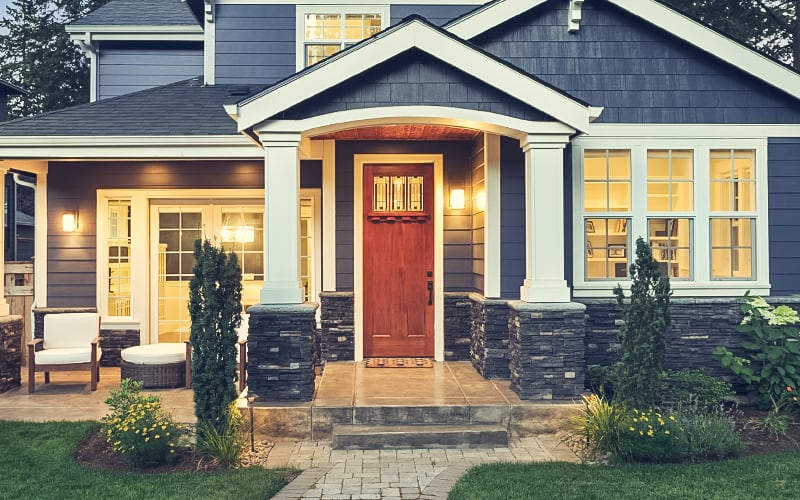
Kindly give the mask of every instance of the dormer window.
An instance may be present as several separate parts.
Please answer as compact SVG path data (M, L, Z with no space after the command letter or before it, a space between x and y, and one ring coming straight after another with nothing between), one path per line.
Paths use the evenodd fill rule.
M388 19L388 6L297 6L298 29L297 66L298 70L316 63L356 43L377 33L383 29Z

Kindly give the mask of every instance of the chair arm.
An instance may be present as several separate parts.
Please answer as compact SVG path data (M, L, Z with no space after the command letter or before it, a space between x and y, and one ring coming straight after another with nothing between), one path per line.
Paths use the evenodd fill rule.
M100 342L101 338L98 336L91 340L91 343L93 347L98 345Z
M28 343L28 347L34 347L43 342L43 338L36 338L29 342Z
M28 349L28 362L32 364L34 363L34 359L36 350L36 346L40 345L44 342L42 338L37 338L27 343Z

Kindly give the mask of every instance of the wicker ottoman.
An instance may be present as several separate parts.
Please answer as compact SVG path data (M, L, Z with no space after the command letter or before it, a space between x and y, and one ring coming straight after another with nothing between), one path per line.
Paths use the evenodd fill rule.
M190 387L190 377L187 373L187 358L188 344L182 343L160 343L126 348L121 351L121 378L128 378L142 382L144 388L159 388Z

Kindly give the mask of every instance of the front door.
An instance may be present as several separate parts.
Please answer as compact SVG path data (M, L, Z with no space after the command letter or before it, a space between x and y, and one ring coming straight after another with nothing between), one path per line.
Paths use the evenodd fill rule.
M433 330L434 306L434 261L433 164L377 165L364 165L363 277L364 311L364 356L369 357L399 356L432 357L434 353Z

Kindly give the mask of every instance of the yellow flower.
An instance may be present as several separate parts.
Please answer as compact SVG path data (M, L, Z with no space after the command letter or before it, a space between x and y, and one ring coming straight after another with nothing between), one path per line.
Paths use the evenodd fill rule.
M670 435L670 431L668 430L666 430L664 431L665 435Z
M628 429L632 432L636 431L634 430L636 429L632 426Z
M650 428L647 432L647 434L649 437L653 437L654 435L654 431L651 429Z
M675 417L671 415L670 414L669 418L671 421L675 421Z

